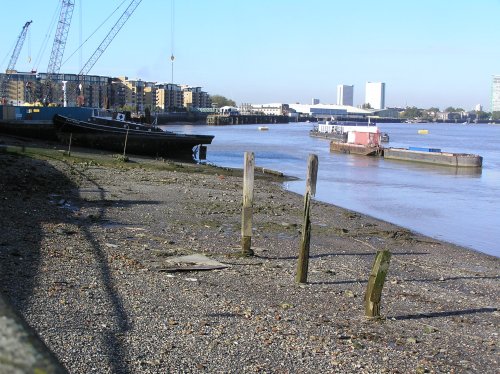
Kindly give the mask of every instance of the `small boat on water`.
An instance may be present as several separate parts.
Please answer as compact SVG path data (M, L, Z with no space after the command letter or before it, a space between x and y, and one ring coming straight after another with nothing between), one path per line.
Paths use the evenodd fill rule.
M123 118L108 118L101 116L92 116L86 121L71 118L57 114L53 118L53 122L56 129L56 134L60 141L67 143L71 140L72 145L119 152L125 152L131 154L178 159L192 160L197 158L201 160L205 159L206 149L204 145L210 144L215 136L209 135L199 135L183 134L164 131L154 126L121 120Z
M442 152L441 149L433 148L411 147L407 148L385 148L383 151L383 155L385 159L399 160L406 161L418 162L437 165L458 167L481 168L483 159L481 156L472 154L458 153Z
M380 145L381 141L381 133L377 126L368 122L337 121L323 124L319 124L317 128L310 131L310 136L324 138L330 140L330 151L337 152L369 156L381 154L382 148Z
M366 129L370 129L371 132L373 128L377 129L376 124L372 122L342 121L333 121L322 121L309 132L309 136L326 139L347 142L348 131L367 131ZM389 142L389 134L385 132L380 134L380 142Z
M259 126L258 129L260 131L268 131L269 129L269 127L265 126Z

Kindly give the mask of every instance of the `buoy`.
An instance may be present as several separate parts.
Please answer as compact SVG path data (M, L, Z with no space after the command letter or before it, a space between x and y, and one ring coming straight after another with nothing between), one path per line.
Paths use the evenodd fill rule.
M420 129L422 130L418 130L418 134L427 134L430 132L426 129Z

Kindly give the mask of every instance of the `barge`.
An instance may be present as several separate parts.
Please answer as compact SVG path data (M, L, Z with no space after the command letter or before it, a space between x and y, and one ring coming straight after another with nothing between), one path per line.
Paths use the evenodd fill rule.
M84 121L56 114L53 119L57 137L64 143L68 143L78 146L125 153L125 149L131 154L178 159L193 160L198 156L199 160L205 159L206 151L206 144L210 144L215 136L209 135L183 134L164 131L158 128L116 119L108 120L104 117L94 118Z
M383 157L387 159L416 162L438 165L445 166L476 168L481 168L483 159L480 155L461 153L442 152L441 149L431 148L409 147L411 148L385 148L383 151Z
M324 125L323 129L320 125L318 133L327 138L331 139L330 144L330 151L335 152L368 156L372 156L381 155L383 149L380 144L381 142L381 133L378 128L378 127L369 123L360 125L358 124L350 123L347 125L343 124L329 125ZM315 136L319 135L311 135Z
M353 154L367 156L375 156L381 154L382 148L378 146L365 145L357 144L353 144L334 140L330 142L330 151L334 152L338 152L348 154Z

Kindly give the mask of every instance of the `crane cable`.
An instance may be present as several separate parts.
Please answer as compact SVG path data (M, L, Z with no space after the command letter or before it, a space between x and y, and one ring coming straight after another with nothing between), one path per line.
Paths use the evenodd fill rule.
M13 50L14 50L16 43L16 41L15 40L12 46L7 52L7 53L1 63L0 66L3 66L8 58L11 56ZM2 72L6 70L7 69L2 69Z
M56 8L46 33L40 49L36 58L33 66L32 71L37 71L42 57L45 53L46 47L47 49L48 42L51 38L52 32L56 30L54 26L56 22L57 17L60 12L60 8L59 4Z
M119 4L117 8L97 27L92 34L91 33L84 42L80 44L80 45L61 65L61 66L65 64L74 54L80 50L87 41L107 22L118 10L118 9L122 7L122 5L128 0L123 0L121 4Z
M28 51L27 62L30 63L31 63L31 32L29 28L27 31L27 39L28 45L27 47Z
M174 41L175 23L174 25L175 19L175 0L171 0L171 58L170 56L171 64L171 82L173 85L174 81L174 63L175 59L174 52Z

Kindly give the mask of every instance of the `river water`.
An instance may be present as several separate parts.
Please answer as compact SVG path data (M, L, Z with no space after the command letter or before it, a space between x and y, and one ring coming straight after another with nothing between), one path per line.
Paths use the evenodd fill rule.
M308 133L314 124L308 123L268 124L269 131L258 131L259 125L210 126L200 125L180 125L164 126L167 130L186 133L215 135L213 143L208 146L207 162L222 166L242 168L244 151L254 152L256 165L279 171L301 179L284 184L286 189L302 194L304 190L308 156L312 153L318 155L319 163L316 199L378 218L440 240L447 241L485 253L500 257L500 126L483 124L474 125L452 124L379 124L379 128L390 135L390 142L385 146L398 147L413 146L439 148L443 151L478 154L483 156L483 169L477 170L429 165L329 152L329 141L310 137ZM419 128L428 130L428 134L424 135L418 133Z

